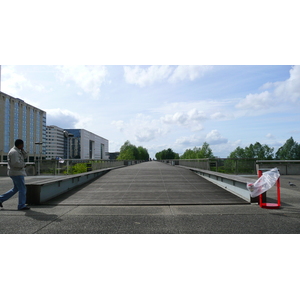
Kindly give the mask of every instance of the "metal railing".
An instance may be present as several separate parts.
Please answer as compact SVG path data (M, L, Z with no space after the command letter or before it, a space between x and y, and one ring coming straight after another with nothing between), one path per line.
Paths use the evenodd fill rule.
M173 165L179 165L187 167L196 168L204 170L216 171L217 172L229 174L235 174L235 175L239 174L252 175L257 174L256 167L256 159L242 159L220 158L214 159L186 159L164 160L160 161L166 163Z
M139 160L130 161L116 160L93 160L71 159L65 159L60 161L55 159L51 160L37 160L34 162L26 162L26 172L28 176L43 175L51 176L66 175L72 175L109 168L115 167L128 166L138 164L144 162ZM0 176L7 176L7 162L0 163Z
M144 161L134 161L112 160L85 160L73 159L63 160L63 163L56 160L47 161L46 159L41 162L41 167L40 174L66 175L71 175L76 174L108 168L126 166L133 165Z

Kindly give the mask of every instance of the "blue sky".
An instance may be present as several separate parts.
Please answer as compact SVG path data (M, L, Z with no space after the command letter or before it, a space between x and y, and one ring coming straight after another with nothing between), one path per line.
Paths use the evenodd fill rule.
M277 149L291 136L300 143L299 115L300 85L298 29L298 9L294 1L288 0L282 5L266 0L241 1L232 0L203 2L188 0L183 5L180 1L155 0L148 4L133 0L107 2L90 0L70 6L68 1L53 1L46 8L34 0L5 2L2 7L1 28L6 28L1 33L0 62L2 66L2 91L47 111L47 124L70 128L83 128L109 139L109 151L118 151L121 145L127 140L136 145L146 146L152 158L159 151L169 147L181 154L188 148L198 147L207 141L216 156L227 157L237 146L244 147L257 141Z
M136 145L146 147L153 158L156 152L169 147L181 154L187 149L201 146L204 142L208 142L216 156L227 157L237 146L244 147L256 142L268 145L277 149L291 136L300 143L299 111L300 105L300 66L282 65L131 65L2 65L2 91L27 102L47 112L47 125L55 125L65 128L83 128L109 139L109 151L118 151L121 145L127 140Z

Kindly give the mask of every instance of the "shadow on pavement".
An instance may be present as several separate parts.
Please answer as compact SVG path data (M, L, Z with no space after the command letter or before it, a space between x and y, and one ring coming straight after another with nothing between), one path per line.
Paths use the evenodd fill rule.
M26 211L25 216L28 217L33 218L31 219L46 221L51 220L59 222L63 221L62 220L58 215L54 214L47 214L42 212L38 212L31 209L31 210Z

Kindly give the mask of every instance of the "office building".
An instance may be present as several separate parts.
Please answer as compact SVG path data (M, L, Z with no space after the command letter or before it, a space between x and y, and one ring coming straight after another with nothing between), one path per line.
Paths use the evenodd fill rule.
M65 129L69 136L66 139L66 147L69 151L68 158L79 159L109 159L108 152L108 140L95 134L84 129Z
M25 149L28 153L28 161L32 162L38 159L54 159L58 157L74 159L109 159L108 150L108 140L84 129L63 129L54 125L46 126L46 112L31 105L18 98L13 97L0 91L0 161L7 161L7 155L9 151L13 146L16 139L21 139L24 141Z
M65 142L64 129L61 128L54 125L51 125L46 127L46 159L54 159L58 157L63 158L64 158L66 154L65 151Z
M46 112L31 105L18 98L13 97L0 91L0 161L6 161L8 152L14 145L14 141L17 139L21 139L24 141L25 149L28 153L29 161L33 161L38 157L44 157L46 153Z

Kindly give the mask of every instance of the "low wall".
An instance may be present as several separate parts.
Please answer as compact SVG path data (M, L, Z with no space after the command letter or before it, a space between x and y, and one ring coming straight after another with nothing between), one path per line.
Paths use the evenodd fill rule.
M278 168L279 171L281 175L300 175L300 160L258 160L256 163L256 168L257 170L262 169L267 169Z
M38 175L38 171L42 175L72 175L72 167L79 163L80 164L86 164L86 171L95 171L109 168L127 166L138 164L145 161L136 160L132 161L114 160L66 160L61 164L56 160L43 160L40 162L26 162L26 174L29 176L34 176ZM7 176L7 162L0 162L0 176ZM41 165L38 164L41 163Z
M113 169L119 168L121 167L114 167L110 168L73 175L62 176L58 178L57 177L53 179L42 180L38 182L30 183L26 184L27 190L27 199L26 204L40 204L60 195L69 191L74 188L91 181L96 179L102 176Z
M247 188L247 183L250 182L255 182L255 180L253 180L236 175L231 175L212 171L199 169L197 168L192 168L181 166L182 168L186 168L196 173L207 180L223 188L250 203L257 203L258 201L258 197L254 198L252 198L248 189Z
M25 169L28 176L32 176L36 175L36 172L35 163L26 163ZM0 176L7 176L7 162L1 162L0 165Z

